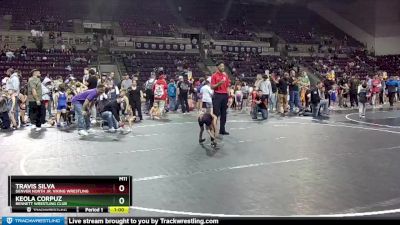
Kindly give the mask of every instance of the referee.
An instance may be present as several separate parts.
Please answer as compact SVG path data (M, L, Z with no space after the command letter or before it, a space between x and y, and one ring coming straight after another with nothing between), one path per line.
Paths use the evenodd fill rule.
M221 118L220 119L220 129L219 134L224 135L229 135L225 128L226 121L227 117L228 99L228 89L230 85L230 81L228 76L225 72L224 63L219 61L216 65L218 70L212 75L211 80L211 87L214 91L213 103L213 107L214 115Z

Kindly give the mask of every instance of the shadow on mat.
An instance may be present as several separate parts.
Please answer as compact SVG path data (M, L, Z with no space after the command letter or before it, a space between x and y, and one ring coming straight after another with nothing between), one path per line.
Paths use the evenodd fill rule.
M209 146L211 145L204 144L200 144L200 145L206 152L207 156L213 157L217 152L217 150L220 148L216 148Z
M163 118L160 119L156 121L163 122L164 123L165 121L165 123L173 121L171 119Z
M330 119L330 117L328 116L319 116L315 118L314 117L311 121L315 123L319 123L323 122L325 123L329 121Z
M0 130L0 134L4 134L2 135L0 136L2 137L8 137L12 135L14 131L12 130Z
M58 128L59 131L67 133L73 133L74 131L75 129L76 131L76 126L67 126L69 127L64 127Z
M200 144L201 148L205 150L207 155L207 156L212 157L216 156L216 153L222 149L224 144L222 143L224 142L217 142L217 146L215 147L211 146L211 143L204 143ZM222 155L218 154L219 157L222 157L220 156Z
M46 129L44 128L43 127L41 131L35 131L33 130L29 132L28 136L33 139L42 139L44 138Z
M116 142L120 141L126 137L128 135L126 134L94 134L90 134L87 136L82 136L81 135L80 140L90 142Z

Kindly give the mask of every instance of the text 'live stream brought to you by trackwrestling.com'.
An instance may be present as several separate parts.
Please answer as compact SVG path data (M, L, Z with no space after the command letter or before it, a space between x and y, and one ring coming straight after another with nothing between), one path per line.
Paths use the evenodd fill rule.
M176 218L168 217L146 218L123 217L105 218L93 218L71 217L67 217L67 224L70 225L93 224L115 225L113 224L122 225L147 225L170 224L198 224L202 225L205 224L220 224L218 219L194 218Z

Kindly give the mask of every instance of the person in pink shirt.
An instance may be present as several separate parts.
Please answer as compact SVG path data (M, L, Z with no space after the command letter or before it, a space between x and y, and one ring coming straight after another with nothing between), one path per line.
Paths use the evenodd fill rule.
M154 100L155 104L156 102L160 111L160 115L161 117L163 116L165 112L165 108L167 97L168 96L167 93L168 85L165 79L166 77L167 76L162 73L161 72L158 79L153 86Z
M379 75L375 75L371 83L371 93L372 99L371 101L374 108L378 105L379 105L379 94L381 90L381 81L378 76Z

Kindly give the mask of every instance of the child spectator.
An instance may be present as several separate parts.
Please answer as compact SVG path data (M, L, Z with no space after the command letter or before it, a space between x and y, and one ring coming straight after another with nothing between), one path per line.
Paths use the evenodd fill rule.
M64 122L67 122L67 94L65 89L65 85L61 84L59 87L59 92L57 102L57 113L56 120L58 129L60 126L61 128L60 119L61 115L62 117Z
M156 120L160 119L160 113L161 115L160 110L158 104L159 103L154 103L152 108L151 108L149 113L151 118L151 119L155 120L153 119L158 119Z
M210 86L210 82L209 80L205 80L203 85L200 90L201 97L202 98L198 100L202 102L202 108L207 110L205 111L208 112L213 113L213 106L212 101L213 91Z
M365 118L366 110L366 104L370 95L370 94L367 88L367 84L366 83L362 83L364 84L360 85L358 92L359 102L359 118Z

